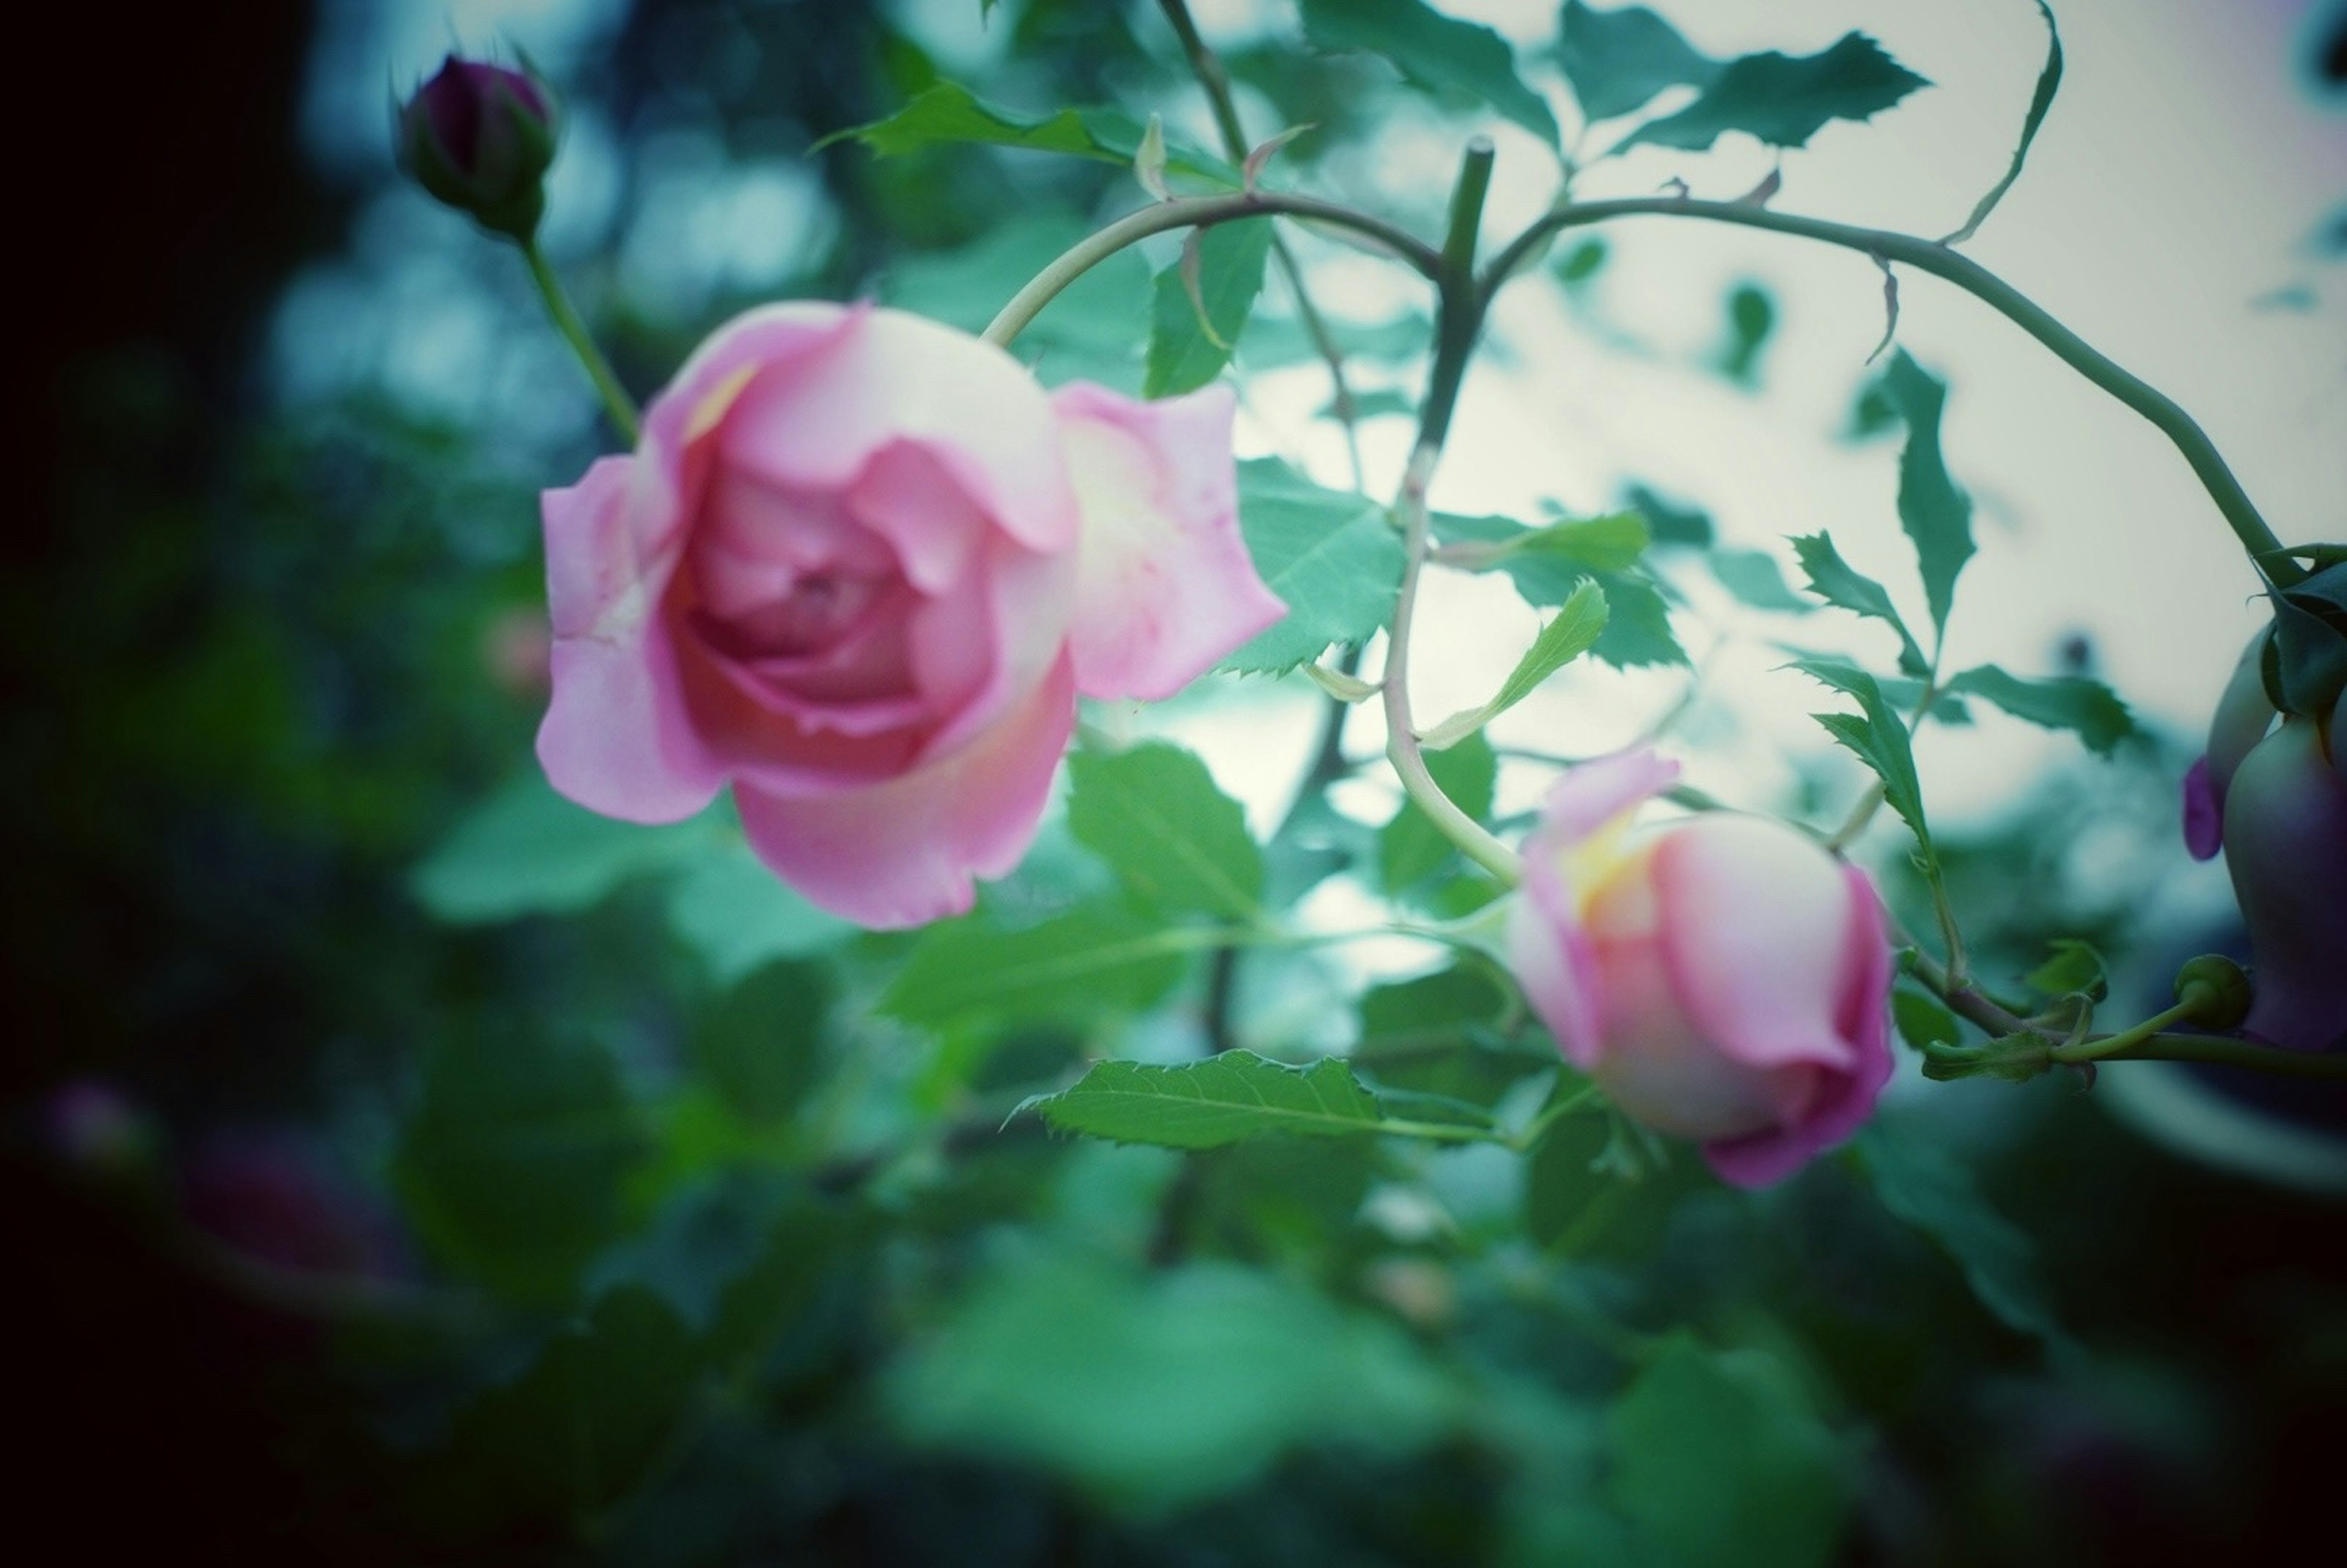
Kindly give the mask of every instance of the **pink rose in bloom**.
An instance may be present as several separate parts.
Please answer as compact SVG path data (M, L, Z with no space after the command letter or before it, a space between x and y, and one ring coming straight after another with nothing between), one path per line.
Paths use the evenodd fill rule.
M1892 1067L1887 1039L1891 957L1879 901L1867 877L1782 822L1719 812L1673 822L1636 840L1626 836L1636 808L1676 777L1677 765L1642 747L1577 766L1553 786L1540 826L1523 843L1523 888L1510 919L1511 960L1527 996L1573 1065L1594 1078L1624 1113L1659 1132L1702 1141L1708 1163L1725 1180L1748 1188L1776 1182L1848 1137L1868 1118Z
M974 877L1003 875L1030 845L1072 726L1076 697L1156 700L1177 691L1286 610L1257 579L1236 528L1231 396L1221 387L1148 405L1085 384L1050 395L1003 350L938 323L886 309L794 302L747 313L714 333L648 408L638 451L597 461L577 485L543 497L553 642L551 702L538 752L554 787L593 811L647 824L690 816L730 783L752 847L776 874L817 905L871 927L911 926L969 908Z

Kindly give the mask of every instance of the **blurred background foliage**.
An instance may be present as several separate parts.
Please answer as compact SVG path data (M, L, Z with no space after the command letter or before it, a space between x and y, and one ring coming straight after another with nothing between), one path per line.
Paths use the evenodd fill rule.
M9 1036L5 1154L22 1423L15 1486L84 1555L201 1541L262 1561L646 1563L2130 1563L2206 1561L2325 1519L2347 1397L2347 1225L2336 1202L2178 1159L2119 1125L2074 1079L1952 1086L1901 1102L1856 1149L1758 1195L1626 1152L1603 1118L1567 1120L1531 1154L1267 1141L1188 1154L1059 1138L1012 1109L1105 1051L1166 1059L1197 1049L1231 971L1193 957L1122 970L1081 993L958 1000L911 936L858 937L776 888L722 818L643 831L569 812L526 768L545 680L534 492L582 468L601 443L590 395L536 313L516 261L394 179L376 49L404 7L270 0L237 13L57 14L119 151L99 162L41 125L17 202L46 275L20 304L35 345L31 503L15 508L0 644ZM1095 215L1137 199L1116 164L962 145L891 159L813 143L890 113L976 49L1000 102L1197 106L1155 9L1053 0L947 5L614 0L570 6L545 67L570 116L548 242L640 394L731 311L769 297L877 295L972 328ZM2055 935L2133 952L2173 749L2053 775L2024 811L1942 845L1986 963L2025 967ZM1471 968L1388 981L1354 1004L1345 978L1300 958L1247 967L1248 1044L1307 1061L1335 1038L1391 1093L1537 1103L1554 1061ZM1301 52L1276 27L1226 61L1257 113L1320 130L1281 158L1300 182L1340 185L1379 116L1420 114L1367 56ZM1044 371L1137 384L1150 279L1138 260L1102 269L1031 334ZM1080 836L1060 822L985 916L1015 932L1114 891ZM1398 828L1329 815L1317 843L1430 908L1483 897ZM1722 302L1717 374L1745 384L1765 373L1770 296L1743 281ZM1367 364L1416 352L1408 320L1358 324ZM1251 328L1255 365L1305 356L1289 324ZM1603 247L1555 259L1568 294L1603 268ZM1702 522L1653 503L1656 535L1700 542ZM2146 998L2164 984L2163 951L2119 971ZM2080 859L2115 816L2140 832Z

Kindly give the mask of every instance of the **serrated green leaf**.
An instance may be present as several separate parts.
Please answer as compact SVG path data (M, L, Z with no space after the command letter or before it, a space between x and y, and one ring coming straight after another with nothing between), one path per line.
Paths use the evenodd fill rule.
M1382 507L1364 497L1318 487L1275 458L1260 458L1239 464L1240 525L1259 577L1289 607L1287 615L1225 659L1218 670L1276 674L1317 657L1330 645L1359 643L1378 630L1390 614L1405 562L1401 544Z
M470 810L412 872L408 886L420 903L437 918L457 924L489 923L536 914L572 913L591 907L631 877L692 866L720 844L722 815L714 811L687 823L651 827L600 816L561 797L536 769L509 780Z
M852 138L881 157L903 156L943 144L986 144L1077 156L1129 167L1136 162L1146 128L1116 109L1064 108L1048 115L1027 114L985 102L957 84L939 80L886 118L832 133L816 143L813 151ZM1238 187L1239 173L1224 161L1177 140L1168 140L1165 166L1219 186Z
M1379 832L1378 845L1379 886L1389 895L1411 887L1450 862L1456 849L1416 804L1406 797L1394 815ZM1478 822L1487 822L1496 784L1497 759L1487 740L1479 733L1446 750L1428 754L1425 760L1437 784L1462 810Z
M1899 715L1888 706L1872 677L1852 666L1828 660L1798 660L1793 667L1858 700L1862 714L1832 713L1814 715L1834 738L1860 759L1883 782L1884 800L1913 830L1928 864L1935 859L1907 729Z
M1262 853L1248 832L1241 807L1220 791L1204 764L1196 756L1166 743L1147 743L1113 754L1079 750L1069 760L1071 788L1067 810L1073 836L1106 863L1127 889L1143 903L1168 912L1194 912L1242 922L1258 914L1265 876Z
M1773 51L1739 57L1722 66L1692 105L1640 128L1622 146L1655 145L1698 151L1709 149L1721 134L1739 130L1774 147L1800 148L1825 124L1837 119L1861 121L1891 106L1928 81L1899 65L1870 37L1853 31L1817 56L1790 56Z
M1604 1427L1612 1460L1605 1489L1643 1547L1637 1561L1661 1568L1697 1568L1725 1563L1768 1563L1773 1568L1799 1568L1832 1562L1855 1493L1853 1457L1813 1409L1794 1370L1763 1351L1710 1352L1682 1330L1665 1341L1608 1414Z
M1893 630L1901 643L1899 661L1901 671L1920 677L1931 668L1882 585L1847 565L1826 533L1791 538L1796 555L1808 578L1807 588L1833 606L1883 621Z
M1955 1045L1961 1042L1961 1030L1954 1014L1935 998L1903 987L1893 991L1891 1000L1893 1021L1901 1039L1912 1049L1920 1051L1933 1044Z
M1546 101L1517 75L1512 46L1492 29L1444 15L1418 0L1302 0L1301 10L1307 37L1315 47L1328 51L1366 50L1383 56L1413 85L1430 92L1462 94L1481 102L1554 148L1560 145L1559 130Z
M1143 395L1155 398L1191 392L1212 382L1228 363L1260 292L1272 237L1271 224L1261 220L1222 223L1202 232L1197 239L1197 297L1194 300L1180 261L1165 269L1155 280Z
M1908 427L1909 436L1901 456L1897 507L1902 528L1912 541L1935 631L1943 633L1956 580L1974 549L1970 526L1971 501L1949 477L1942 452L1940 425L1945 400L1946 385L1923 370L1902 350L1897 352L1880 382L1888 398Z
M1496 716L1532 692L1553 673L1594 647L1607 622L1607 600L1596 581L1583 581L1553 618L1543 627L1488 707L1487 716Z
M1112 1061L1098 1063L1071 1089L1029 1102L1053 1128L1122 1142L1185 1149L1209 1148L1266 1135L1352 1136L1376 1132L1383 1122L1383 1109L1344 1061L1327 1057L1304 1069L1274 1062L1245 1050L1230 1050L1199 1062L1165 1066Z
M1963 671L1945 683L1948 692L1974 694L2015 717L2045 728L2073 731L2096 754L2111 755L2119 744L2141 733L2126 703L2100 682L2083 677L2019 678L1994 665L1983 665Z
M2056 20L2046 0L2035 0L2048 30L2048 54L2034 88L2016 148L2004 175L1979 200L1963 227L1940 241L1942 245L1958 245L1972 237L2022 172L2030 147L2055 97L2064 72L2064 56Z
M1706 86L1718 75L1720 65L1688 44L1671 24L1653 11L1637 5L1599 11L1577 0L1569 0L1563 8L1558 57L1586 118L1598 121L1636 110L1666 87L1683 85Z
M1024 929L1001 930L979 914L934 925L920 934L905 965L877 1003L877 1010L915 1024L937 1028L967 1021L1083 1017L1106 1009L1140 1009L1158 1000L1181 976L1190 948L1159 920L1118 899L1091 903Z
M1636 563L1651 541L1646 519L1637 511L1624 511L1585 518L1562 518L1536 527L1526 527L1506 518L1436 514L1430 519L1436 538L1446 544L1465 542L1488 547L1490 566L1501 566L1511 559L1548 560L1595 571L1623 571ZM1488 569L1480 563L1471 569Z
M1817 607L1795 592L1786 581L1777 559L1762 549L1716 548L1705 553L1704 559L1717 579L1742 602L1755 609L1780 613L1812 614Z
M1594 575L1606 598L1607 616L1604 629L1589 651L1594 657L1618 669L1687 664L1691 661L1671 630L1668 602L1645 573L1600 573Z
M1891 1214L1932 1238L1955 1262L1982 1305L2004 1325L2063 1350L2070 1343L2054 1311L2039 1276L2033 1240L1990 1204L1970 1170L1951 1155L1935 1136L1878 1122L1862 1131L1853 1144L1880 1199Z

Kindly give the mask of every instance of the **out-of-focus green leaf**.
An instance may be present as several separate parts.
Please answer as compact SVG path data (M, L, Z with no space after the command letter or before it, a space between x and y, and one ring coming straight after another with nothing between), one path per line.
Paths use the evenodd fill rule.
M1469 568L1481 570L1522 556L1570 563L1594 571L1622 571L1635 564L1650 543L1650 531L1644 515L1629 510L1584 518L1563 518L1537 527L1527 527L1504 518L1436 514L1430 521L1437 538L1447 544L1465 542L1488 547Z
M1434 333L1430 320L1422 313L1406 311L1379 322L1366 323L1323 315L1323 323L1346 360L1364 359L1388 363L1414 362L1426 353ZM1250 326L1241 357L1250 371L1322 362L1324 356L1307 328L1296 316L1256 314Z
M667 889L666 914L671 931L702 958L719 985L731 985L773 959L805 957L832 949L856 933L857 927L809 903L757 860L744 841L730 837L677 877Z
M1935 630L1943 631L1956 580L1974 549L1970 526L1971 502L1948 476L1942 449L1940 425L1947 388L1901 350L1895 354L1880 384L1910 432L1901 454L1897 507L1902 528L1912 541Z
M1724 1563L1768 1563L1773 1568L1802 1568L1832 1561L1854 1492L1853 1455L1815 1413L1791 1369L1762 1351L1710 1352L1686 1333L1667 1338L1610 1411L1605 1430L1613 1461L1605 1489L1643 1548L1636 1560L1657 1568L1703 1568Z
M820 964L776 962L761 968L732 989L701 1017L692 1040L694 1061L730 1108L746 1122L774 1122L786 1117L824 1072L823 1029L832 999L831 971Z
M1913 830L1928 862L1934 855L1907 729L1899 715L1889 707L1872 677L1850 665L1825 660L1798 660L1793 667L1857 699L1862 714L1829 713L1814 715L1835 739L1860 758L1882 781L1885 801Z
M979 239L950 251L914 253L894 260L880 280L881 297L887 303L975 333L981 331L1027 282L1091 231L1092 226L1075 214L1049 208L1009 215ZM1020 335L1014 349L1049 384L1080 377L1137 392L1143 366L1133 326L1151 311L1151 273L1137 252L1127 251L1105 259L1057 295Z
M1078 156L1131 167L1140 151L1146 128L1118 109L1063 108L1050 115L1031 115L986 103L958 84L939 80L887 118L835 132L816 144L815 150L852 138L883 158L903 155L946 144L979 143ZM1237 171L1223 161L1176 139L1168 138L1166 167L1218 185L1235 187L1240 183Z
M2090 943L2075 938L2057 938L2050 943L2050 957L2025 978L2025 983L2041 995L2055 998L2082 993L2098 1001L2108 993L2106 965L2100 952Z
M1327 1057L1304 1069L1274 1062L1244 1050L1230 1050L1199 1062L1166 1066L1112 1061L1097 1063L1071 1089L1028 1102L1056 1129L1122 1142L1180 1148L1209 1148L1266 1135L1348 1136L1376 1132L1382 1119L1382 1108L1341 1061Z
M1793 538L1791 541L1807 577L1809 589L1833 606L1881 620L1892 629L1901 641L1900 667L1910 674L1922 676L1930 666L1881 584L1847 566L1826 532Z
M1518 76L1512 46L1493 29L1444 15L1419 0L1301 0L1306 36L1315 47L1328 51L1368 50L1386 57L1412 85L1437 94L1460 94L1481 103L1554 147L1561 145L1558 127L1545 100Z
M1229 362L1260 292L1273 231L1268 220L1224 222L1204 231L1197 239L1195 298L1184 274L1187 261L1176 261L1155 278L1143 395L1153 398L1190 392L1211 383Z
M1382 507L1358 495L1330 490L1310 482L1276 459L1250 459L1239 465L1240 525L1258 575L1288 607L1287 615L1225 659L1218 669L1250 673L1279 673L1320 655L1330 644L1361 642L1382 625L1391 611L1404 564L1401 544Z
M1374 1456L1407 1453L1442 1434L1463 1412L1460 1392L1395 1327L1266 1273L1210 1264L1135 1276L1073 1258L1023 1258L994 1273L899 1370L887 1400L898 1425L916 1440L1032 1463L1124 1512L1153 1516L1198 1503L1251 1482L1285 1453L1306 1445L1330 1444Z
M1415 803L1406 798L1378 835L1378 886L1390 896L1413 886L1448 863L1456 851ZM1478 733L1446 750L1427 755L1428 767L1443 793L1472 818L1485 823L1491 811L1497 775L1497 759L1487 740Z
M1517 1042L1499 1034L1497 1026L1510 1000L1500 981L1486 968L1461 966L1409 979L1372 987L1361 999L1361 1039L1350 1059L1380 1093L1394 1091L1442 1097L1490 1110L1510 1088L1535 1073L1554 1071L1559 1065L1555 1049L1537 1038Z
M1135 897L1163 911L1201 913L1243 922L1258 912L1264 886L1264 862L1237 804L1221 792L1202 761L1168 743L1149 743L1112 753L1080 750L1070 758L1069 822L1075 837L1102 858Z
M2035 87L2011 162L2003 177L1979 200L1962 227L1941 241L1943 245L1957 245L1970 239L2020 175L2032 143L2056 95L2064 70L2064 58L2056 18L2045 0L2036 1L2048 30L2048 54Z
M722 817L715 811L686 823L652 827L600 816L559 795L534 768L513 778L473 808L413 871L409 886L418 899L437 918L461 924L497 922L534 914L571 913L591 907L633 876L694 865L720 843Z
M2093 752L2108 757L2122 743L2141 733L2126 703L2100 682L2083 677L2024 678L2013 676L1996 665L1983 665L1963 671L1946 682L1948 692L1976 695L2017 718L2047 728L2072 731Z
M1718 74L1721 66L1686 43L1672 25L1652 10L1635 5L1600 10L1576 0L1569 0L1563 11L1559 58L1584 114L1592 120L1610 118L1640 108L1663 89L1678 85L1706 86Z
M1932 1044L1956 1045L1961 1040L1961 1030L1955 1015L1935 998L1903 986L1891 993L1892 1020L1902 1040L1919 1052Z
M1870 37L1853 31L1817 56L1791 56L1773 51L1742 56L1725 64L1688 107L1640 128L1623 146L1655 145L1697 151L1709 149L1721 134L1739 130L1774 147L1800 148L1825 124L1836 119L1861 121L1891 106L1928 81L1898 64Z
M403 1132L395 1167L409 1214L432 1248L450 1266L520 1298L557 1300L619 1221L621 1184L646 1147L642 1128L607 1052L516 1030L497 1034L466 1033L445 1038L425 1057L421 1101Z
M1644 485L1633 485L1624 491L1624 501L1647 519L1654 543L1665 546L1704 547L1712 544L1716 532L1710 515L1701 508L1675 502Z
M450 1501L475 1517L528 1519L583 1528L644 1478L692 1405L702 1368L702 1357L684 1324L654 1293L626 1286L604 1296L590 1313L553 1331L527 1371L511 1383L490 1389L460 1413L445 1452Z
M1809 614L1817 607L1796 593L1787 582L1776 558L1760 549L1716 548L1706 553L1704 559L1719 583L1744 603L1755 609L1780 613Z
M1924 1130L1876 1122L1861 1132L1853 1145L1882 1204L1895 1216L1932 1238L1956 1264L1984 1308L2008 1327L2065 1351L2072 1344L2057 1318L2039 1276L2033 1240L1989 1204L1971 1172Z
M1161 920L1119 899L1092 902L1024 929L1001 930L979 914L932 926L921 934L908 959L878 1003L879 1010L909 1022L934 1027L982 1020L1082 1017L1114 1009L1139 1009L1155 1001L1179 979L1191 948L1167 940L1172 934Z
M1747 282L1734 288L1727 299L1728 338L1716 363L1721 374L1733 382L1747 386L1757 384L1759 356L1775 326L1776 308L1769 292Z

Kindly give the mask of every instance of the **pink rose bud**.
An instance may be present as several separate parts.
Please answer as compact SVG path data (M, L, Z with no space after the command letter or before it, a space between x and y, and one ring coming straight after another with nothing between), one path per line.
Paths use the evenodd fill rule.
M2251 750L2264 738L2277 714L2262 680L2261 662L2270 630L2262 630L2249 642L2219 701L2212 719L2207 752L2189 767L2183 784L2183 829L2188 849L2197 860L2211 859L2222 846L2225 802L2234 774Z
M554 686L538 751L554 787L592 810L640 822L690 816L730 784L752 848L780 876L817 905L871 927L913 926L970 907L974 878L1008 872L1031 842L1073 723L1076 697L1149 700L1170 695L1286 611L1257 577L1237 529L1230 393L1220 387L1147 405L1086 384L1049 394L1002 349L943 325L892 310L797 302L755 310L720 328L650 405L637 452L598 461L575 487L544 496Z
M400 166L440 202L471 216L486 229L527 244L534 234L544 209L543 177L555 154L556 118L548 91L527 73L448 56L439 72L413 96L398 115L397 149Z
M1784 823L1727 812L1686 818L1632 839L1627 831L1638 807L1676 777L1677 765L1642 747L1583 764L1558 780L1523 850L1523 888L1510 918L1511 957L1521 985L1573 1065L1592 1076L1624 1113L1659 1132L1703 1141L1706 1161L1724 1180L1747 1187L1774 1183L1850 1136L1869 1116L1892 1066L1887 1040L1891 955L1879 901L1867 877Z

